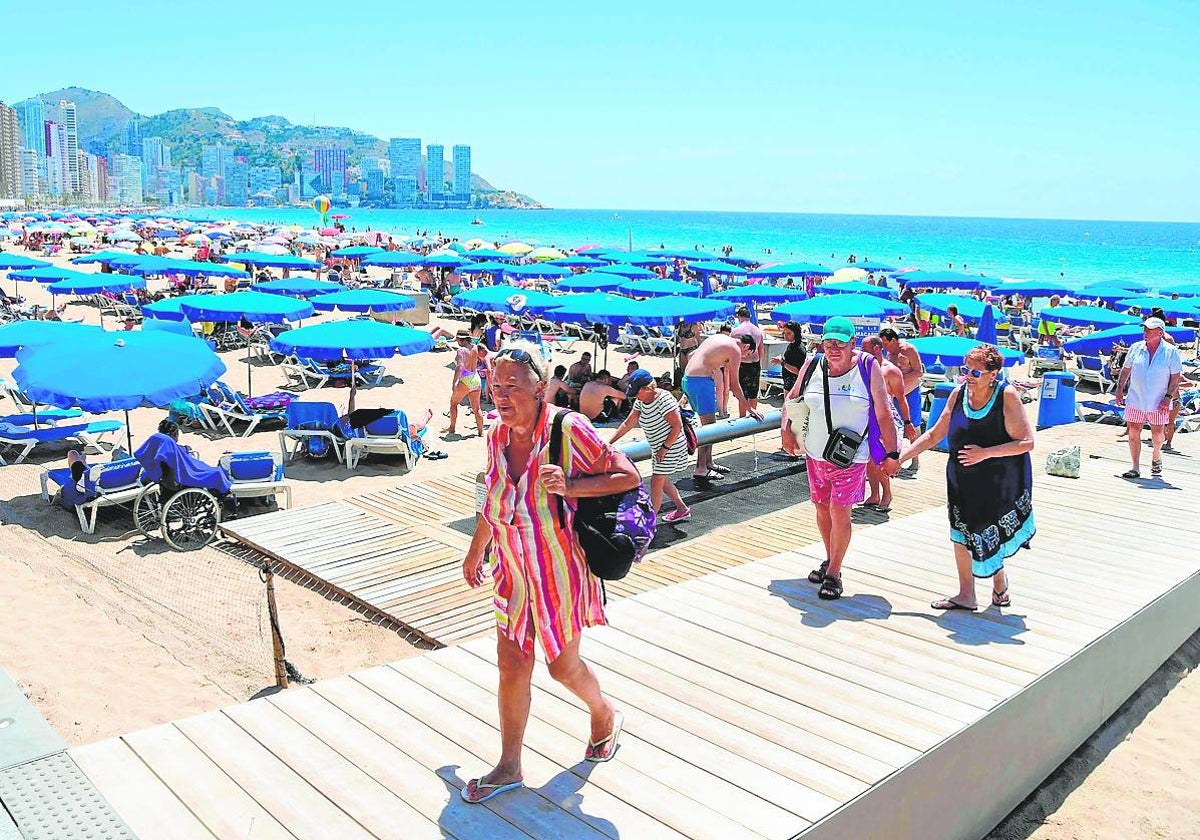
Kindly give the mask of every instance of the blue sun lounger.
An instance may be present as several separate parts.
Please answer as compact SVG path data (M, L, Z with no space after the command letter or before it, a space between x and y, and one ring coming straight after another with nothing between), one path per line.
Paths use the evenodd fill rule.
M0 422L0 453L8 448L20 451L12 463L20 464L39 443L76 441L82 446L93 451L106 452L111 451L112 445L106 443L105 438L114 434L124 427L120 421L95 421L90 423L65 426L51 426L35 428ZM10 463L0 454L0 466Z
M88 535L94 533L98 511L101 507L131 504L145 488L140 462L133 458L125 458L105 463L92 465L88 467L79 485L72 479L70 467L43 471L40 478L42 499L50 501L49 487L51 483L59 487L64 506L72 507L77 514L81 530Z

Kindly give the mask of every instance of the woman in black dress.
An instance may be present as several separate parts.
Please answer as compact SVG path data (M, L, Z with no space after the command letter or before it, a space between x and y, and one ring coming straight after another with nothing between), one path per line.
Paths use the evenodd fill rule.
M982 343L967 354L962 369L964 384L952 393L937 423L901 452L901 462L915 457L948 435L947 490L950 527L960 587L955 595L933 602L933 609L977 609L974 578L993 579L992 604L998 607L1010 605L1004 560L1029 544L1036 531L1031 503L1032 483L1031 451L1034 446L1034 432L1016 391L997 380L1004 361L997 347Z
M782 377L785 393L790 390L796 381L799 371L803 367L806 357L806 350L804 344L801 325L793 321L782 324L781 331L782 336L788 343L782 355L770 359L770 365L780 364L782 368Z

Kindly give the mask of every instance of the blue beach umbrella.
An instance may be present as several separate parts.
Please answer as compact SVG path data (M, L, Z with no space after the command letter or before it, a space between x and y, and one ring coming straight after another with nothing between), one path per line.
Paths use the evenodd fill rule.
M1064 342L1063 347L1070 352L1082 355L1093 355L1101 353L1111 353L1118 344L1128 346L1144 338L1144 330L1138 323L1096 331ZM1196 331L1190 328L1176 327L1167 327L1165 331L1179 342L1187 342L1195 339Z
M641 301L615 295L594 293L583 295L568 295L557 298L559 305L547 311L545 316L552 320L585 323L597 323L614 326L630 323L649 326L670 326L682 320L691 323L731 315L736 307L729 302L685 297L664 297Z
M998 285L999 281L994 279L947 270L935 271L916 270L899 275L897 279L906 286L917 288L946 289L958 289L971 290Z
M131 263L123 263L119 260L110 261L110 265L117 265L130 274L148 275L153 274L176 274L188 276L199 276L244 278L250 276L247 272L234 266L204 262L158 258L152 261L144 259Z
M88 254L73 258L70 262L75 265L101 264L108 265L113 261L132 256L129 251L113 250L105 250L99 252Z
M485 249L481 248L463 252L463 256L467 257L473 260L484 261L484 260L509 261L516 259L516 255L494 249Z
M620 287L629 282L628 278L613 274L601 272L586 272L573 276L564 278L556 283L555 289L562 292L582 293L593 292L616 292Z
M1049 297L1055 295L1064 295L1069 294L1071 290L1066 286L1060 283L1032 280L1003 282L992 287L991 291L998 295L1019 294L1026 297Z
M255 284L251 290L276 295L284 295L299 298L309 298L319 295L325 295L347 290L342 284L329 281L297 277L295 278L278 279Z
M1123 288L1138 294L1146 292L1150 289L1146 284L1131 280L1104 280L1094 282L1080 287L1080 292L1096 289L1104 289Z
M956 306L959 315L968 323L976 323L982 318L986 307L991 309L990 305L971 297L959 295L940 293L928 293L917 296L918 308L943 316L948 315L948 306ZM998 315L993 310L993 318ZM1000 314L1000 320L1004 315Z
M0 326L0 357L13 358L20 349L43 344L56 344L63 346L79 338L103 332L99 327L70 322L52 321L23 320L13 322Z
M148 304L142 305L142 313L145 318L151 319L175 321L188 321L187 316L182 312L181 307L193 298L202 297L201 295L185 295L180 297L168 298Z
M964 364L965 356L973 349L989 342L984 342L962 336L950 335L910 339L909 343L917 350L923 362L930 364L938 361L946 365L956 366ZM1024 361L1024 354L1008 348L999 348L1005 367L1014 366Z
M743 277L747 274L747 269L720 261L706 260L699 260L688 265L688 269L698 274L711 274L720 276Z
M980 318L975 337L978 341L996 345L998 340L996 325L996 309L990 306L986 306L983 310L983 314Z
M562 258L548 261L545 265L556 266L570 268L597 268L608 264L605 261L586 256L569 256Z
M668 265L674 261L670 258L658 256L652 256L646 253L614 251L609 251L598 255L599 258L614 264L628 265L642 267Z
M686 297L699 297L702 289L691 284L679 281L658 279L648 279L628 282L619 289L621 293L636 297L649 298L666 297L676 295Z
M49 266L48 267L20 270L13 270L9 272L10 279L25 282L35 282L41 284L52 284L64 280L86 278L90 279L99 276L63 267Z
M291 269L296 270L314 270L320 267L316 261L309 259L288 254L276 255L253 252L224 254L221 259L226 262L244 264L250 266L259 266Z
M349 259L361 259L379 253L383 253L384 249L374 246L351 246L330 251L330 255Z
M394 312L415 307L416 301L404 294L376 289L354 289L316 296L309 300L317 311L342 311L368 314Z
M145 278L110 274L81 274L77 277L72 277L60 280L48 286L47 290L53 295L65 294L80 295L99 294L107 292L114 293L125 291L136 288L144 288L146 284Z
M482 262L464 265L456 270L459 275L481 274L485 273L492 274L498 274L503 272L510 268L509 264L496 261L486 261Z
M619 275L631 279L653 279L658 276L647 269L629 264L615 263L604 268L604 273Z
M415 266L421 264L424 258L420 255L403 252L388 252L384 251L367 257L362 260L362 266L369 266L394 268Z
M194 397L225 373L226 367L204 340L162 331L106 332L75 338L65 343L44 344L27 347L17 352L18 365L12 374L16 383L32 400L64 409L75 407L94 413L143 407L163 407L176 399ZM126 413L127 447L133 451L129 420Z
M555 279L569 277L572 273L569 268L546 264L509 266L504 269L505 278L528 279Z
M797 262L766 266L761 266L748 272L748 277L753 279L776 278L827 277L833 275L833 270L817 264Z
M1177 300L1161 297L1136 297L1121 300L1117 304L1118 308L1123 310L1135 307L1142 311L1143 316L1147 316L1153 308L1161 308L1166 316L1170 318L1186 318L1191 319L1200 317L1200 300L1183 298Z
M710 295L709 299L726 301L736 304L757 304L761 303L782 304L806 299L807 296L803 288L790 288L778 287L762 284L751 284L727 289Z
M1163 286L1158 289L1160 294L1168 295L1177 294L1184 297L1193 297L1200 296L1200 281L1188 281L1186 282L1176 283Z
M1139 318L1096 306L1060 306L1058 307L1046 307L1038 314L1042 320L1069 325L1092 326L1103 328L1139 323Z
M503 285L486 286L462 292L452 298L452 304L480 311L499 311L514 314L526 311L537 313L553 307L564 298L543 292L523 289L512 285ZM520 305L514 306L513 300Z
M0 271L27 270L42 268L50 268L54 265L47 261L37 259L9 253L0 253Z
M292 355L324 361L350 360L364 361L417 354L431 350L434 344L431 334L422 330L397 326L368 319L353 319L318 324L289 330L271 340L270 346L273 351L286 355Z
M896 298L895 290L885 286L879 286L859 281L840 281L831 283L823 283L814 287L814 294L843 294L847 293L860 294L889 298Z
M898 270L893 266L882 263L867 261L863 261L847 265L848 267L857 268L872 273L878 273L889 274L894 273Z
M424 257L420 263L427 266L455 268L469 264L471 261L455 254L439 254L431 256Z
M903 315L909 311L907 307L899 303L872 296L851 294L821 296L777 306L772 313L772 318L779 323L794 320L800 323L822 323L834 316L855 317L882 318L892 315Z
M648 250L647 255L655 257L667 257L671 259L679 259L690 262L693 261L714 261L723 259L719 256L706 251L694 250Z
M1080 290L1073 295L1074 299L1086 301L1098 301L1108 305L1115 305L1118 301L1139 296L1142 292L1137 292L1118 286L1096 286L1085 290Z

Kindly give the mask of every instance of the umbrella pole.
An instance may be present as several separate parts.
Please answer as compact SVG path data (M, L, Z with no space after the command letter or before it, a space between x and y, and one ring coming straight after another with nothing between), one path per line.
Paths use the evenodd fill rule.
M350 382L350 392L348 400L348 404L347 415L349 416L355 410L355 405L357 370L357 366L355 360L349 360L351 377Z
M252 398L252 377L251 354L251 346L249 337L247 337L247 353L246 357L247 371L247 379L248 387L247 396Z
M127 435L127 452L131 457L133 453L129 411L127 408L124 412Z

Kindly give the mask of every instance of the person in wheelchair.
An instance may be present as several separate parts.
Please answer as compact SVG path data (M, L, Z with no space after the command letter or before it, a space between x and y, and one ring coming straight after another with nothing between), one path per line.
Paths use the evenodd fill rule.
M236 508L236 499L230 494L231 482L229 477L220 467L207 464L199 458L193 449L178 442L179 425L168 418L160 422L157 433L150 435L133 455L141 463L144 479L158 483L162 489L163 497L168 498L183 488L200 488L213 492L227 508Z

